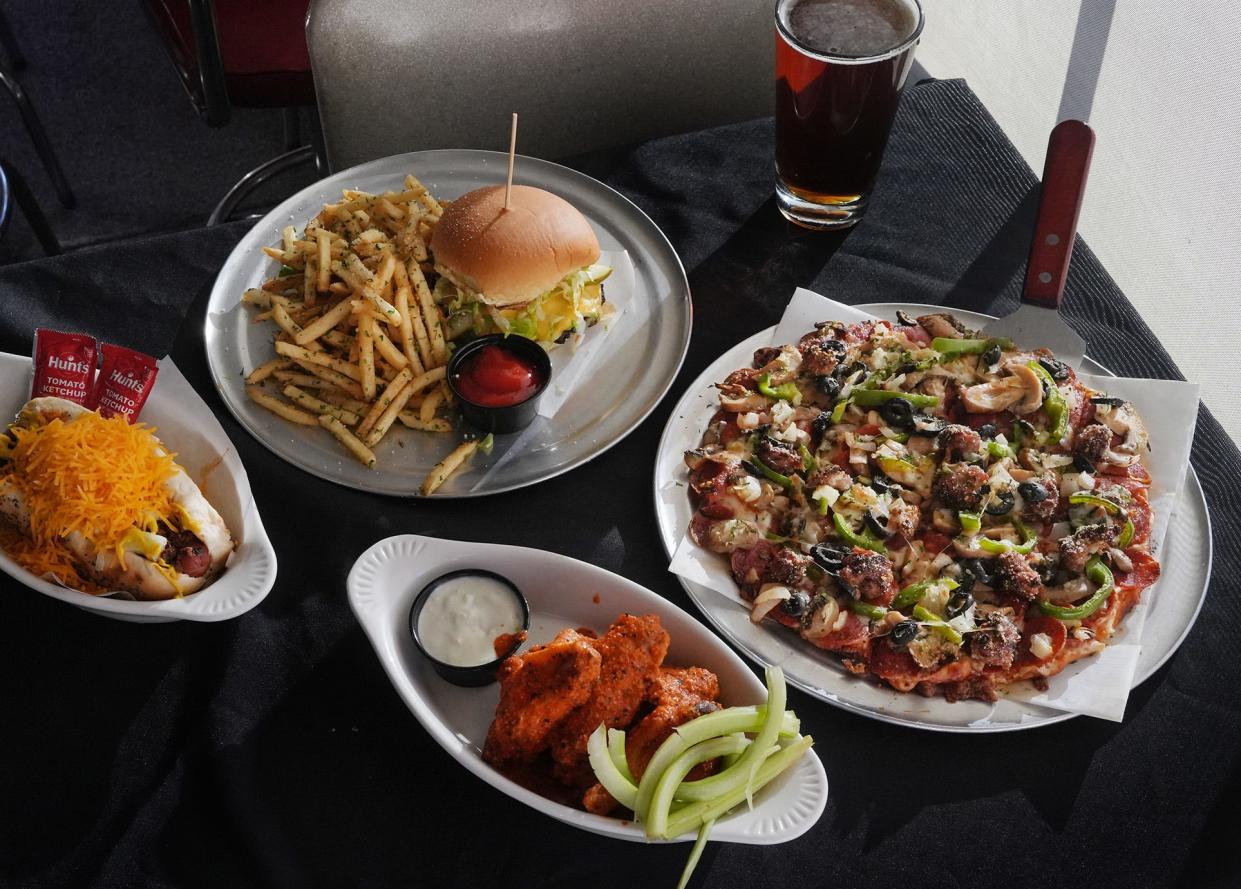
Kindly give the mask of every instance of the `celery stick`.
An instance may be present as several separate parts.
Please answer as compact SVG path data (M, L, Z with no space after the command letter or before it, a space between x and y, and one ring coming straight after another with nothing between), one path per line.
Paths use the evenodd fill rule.
M619 729L607 729L607 743L609 755L620 774L628 781L636 786L637 782L632 774L628 764L625 748L626 733Z
M685 889L698 863L707 842L708 836L714 824L714 820L708 820L701 825L698 835L676 889Z
M660 776L645 819L648 836L658 836L663 830L667 822L675 791L689 772L699 764L719 757L744 751L751 743L742 736L731 735L702 742L691 747L670 764Z
M693 803L673 813L670 817L663 838L670 839L695 828L707 821L718 818L745 800L748 788L743 784L733 791L714 800ZM760 789L794 764L813 744L812 737L807 736L772 755L760 768L753 782L753 791ZM746 750L756 749L756 743Z
M639 784L635 812L636 819L642 820L649 805L658 779L668 765L693 744L719 736L739 732L757 732L766 723L767 707L750 705L729 708L698 717L677 727L660 746L650 760ZM794 714L786 712L782 720L776 721L785 733L796 733L799 729L799 722Z
M765 757L777 740L781 719L765 719L752 745L728 768L710 777L683 785L677 792L677 799L688 801L702 801L709 800L748 784L754 762ZM769 712L783 712L787 693L782 671L774 667L767 670Z
M605 724L601 723L599 727L589 736L587 749L589 762L596 777L604 788L622 805L633 810L638 789L620 773L609 754Z

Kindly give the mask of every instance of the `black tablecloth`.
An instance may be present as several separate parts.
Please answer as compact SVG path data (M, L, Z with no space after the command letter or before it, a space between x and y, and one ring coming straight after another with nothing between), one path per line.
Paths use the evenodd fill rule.
M547 548L610 568L693 610L665 563L649 501L651 460L670 405L666 402L626 440L584 468L525 491L469 502L410 502L347 491L286 467L232 421L208 381L201 336L204 292L243 227L236 224L0 269L0 345L23 350L35 321L77 327L159 351L195 296L171 354L220 417L242 456L281 562L276 587L256 611L223 624L132 625L89 615L2 580L0 654L7 748L0 760L0 877L23 886L248 886L624 887L673 884L689 847L645 847L599 838L535 814L461 769L427 737L393 691L346 605L343 580L354 558L378 538L405 531ZM1201 412L1194 454L1214 518L1215 558L1211 590L1196 625L1177 655L1132 695L1123 725L1083 717L1031 732L974 736L926 733L860 718L793 691L790 700L815 738L832 786L827 812L810 834L783 846L709 846L695 883L701 886L998 886L1221 884L1241 880L1235 825L1241 719L1235 673L1241 534L1234 498L1241 487L1241 456L1208 413ZM918 85L907 96L869 217L848 235L810 234L783 224L772 202L771 123L762 121L653 142L621 158L609 181L643 207L667 233L690 269L696 330L675 394L726 348L777 319L794 286L804 284L846 302L901 300L945 303L1004 314L1014 306L1034 209L1033 176L962 83ZM1066 312L1097 359L1125 376L1177 377L1173 363L1091 254L1079 243L1069 281Z

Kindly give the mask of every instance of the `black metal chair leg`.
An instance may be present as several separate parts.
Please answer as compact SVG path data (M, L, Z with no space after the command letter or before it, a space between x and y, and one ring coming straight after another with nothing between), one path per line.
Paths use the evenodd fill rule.
M25 68L26 61L19 48L9 22L3 10L0 8L0 45L8 55L12 70L19 71Z
M210 227L225 222L248 193L274 175L314 159L315 155L312 146L302 146L268 161L248 173L231 188L209 217L206 224Z
M76 206L76 200L40 121L23 88L10 71L0 65L0 82L10 93L17 105L30 138L43 165L54 186L61 204L67 208Z
M62 251L60 244L31 191L22 177L10 164L5 167L14 200L22 212L40 244L48 255L59 255Z

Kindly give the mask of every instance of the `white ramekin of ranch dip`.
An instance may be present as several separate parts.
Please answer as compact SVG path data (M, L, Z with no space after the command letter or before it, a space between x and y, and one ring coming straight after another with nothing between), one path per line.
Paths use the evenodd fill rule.
M409 627L414 642L442 678L461 686L480 686L494 681L497 665L517 650L525 639L529 624L529 606L522 592L504 576L482 569L465 569L444 574L428 583L416 597L410 610Z

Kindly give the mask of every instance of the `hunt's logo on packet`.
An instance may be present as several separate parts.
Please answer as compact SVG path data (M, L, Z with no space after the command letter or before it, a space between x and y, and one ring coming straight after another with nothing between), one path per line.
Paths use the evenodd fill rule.
M34 375L31 398L58 397L86 406L91 398L94 386L97 357L97 345L94 337L40 328L36 329L34 343Z
M102 365L92 401L87 406L97 409L102 416L107 417L119 414L125 416L130 423L135 422L154 385L158 367L155 359L140 352L104 343L101 348L103 357Z

